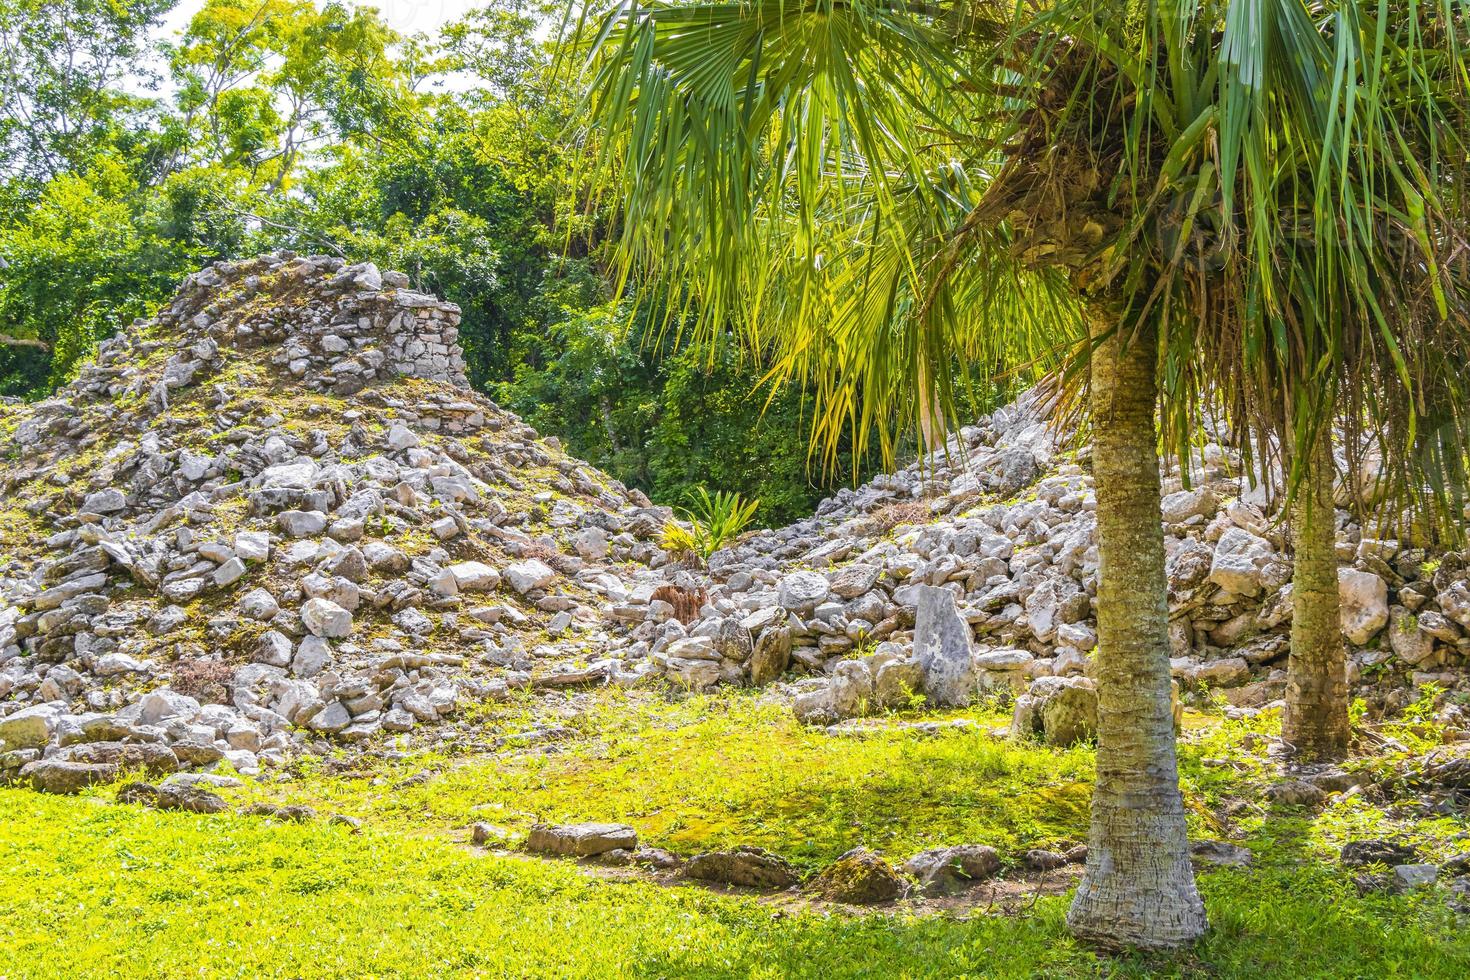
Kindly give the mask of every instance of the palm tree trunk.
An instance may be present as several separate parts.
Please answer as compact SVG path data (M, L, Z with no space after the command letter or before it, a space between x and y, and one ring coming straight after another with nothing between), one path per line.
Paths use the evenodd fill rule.
M1304 761L1333 761L1347 756L1349 733L1346 657L1340 622L1340 602L1335 549L1334 469L1330 430L1325 425L1308 452L1305 472L1290 512L1294 551L1291 640L1282 738L1294 749L1295 758Z
M1122 339L1118 317L1098 308L1090 315L1094 346L1091 362L1093 465L1096 486L1099 551L1097 676L1099 699L1097 763L1086 871L1068 915L1068 925L1077 937L1106 946L1177 947L1195 939L1207 929L1206 915L1194 881L1178 779L1171 700L1166 586L1155 417L1157 339L1152 330Z

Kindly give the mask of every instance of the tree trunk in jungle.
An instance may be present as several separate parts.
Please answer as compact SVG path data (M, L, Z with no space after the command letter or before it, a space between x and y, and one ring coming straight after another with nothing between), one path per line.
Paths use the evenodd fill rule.
M1099 697L1097 761L1086 872L1067 917L1075 936L1098 945L1164 949L1187 944L1207 930L1206 914L1194 880L1178 778L1171 696L1166 585L1155 416L1157 339L1152 330L1124 339L1116 318L1094 310L1090 318L1094 344L1091 366L1093 446L1099 549L1097 682Z
M1335 546L1334 469L1329 428L1325 426L1308 452L1305 471L1290 512L1294 551L1292 599L1293 604L1283 737L1299 761L1336 761L1347 755L1349 736L1346 656L1340 622L1340 603Z

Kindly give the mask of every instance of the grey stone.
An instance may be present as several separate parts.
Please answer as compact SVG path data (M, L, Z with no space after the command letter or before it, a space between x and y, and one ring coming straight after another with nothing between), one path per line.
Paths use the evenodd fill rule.
M1437 601L1444 615L1465 629L1470 630L1470 581L1460 580L1452 582L1438 593Z
M418 446L420 441L415 433L402 424L396 423L389 430L387 437L387 445L390 451L397 452Z
M454 578L460 592L479 592L492 591L497 588L500 582L500 575L493 567L477 561L465 561L448 566L445 570Z
M313 635L329 639L345 638L351 634L353 626L352 613L336 603L324 598L312 598L305 603L301 610L302 623Z
M900 897L905 890L905 883L895 870L878 855L862 847L844 854L819 874L811 886L813 890L829 901L859 905L871 905L892 901Z
M703 853L690 858L683 868L684 875L693 879L743 887L772 890L780 890L793 887L799 883L799 878L790 864L778 856L757 847L740 846L730 850Z
M146 725L155 725L171 719L180 719L186 722L191 722L200 715L200 705L197 700L187 695L164 688L146 694L139 702L139 720Z
M92 785L109 782L116 778L119 768L114 764L74 762L60 759L43 759L24 766L20 772L21 780L29 782L34 789L40 792L59 795L73 795Z
M1421 627L1420 618L1401 606L1392 606L1389 612L1388 636L1391 648L1400 659L1412 666L1427 665L1433 658L1436 637Z
M348 709L339 701L333 701L321 710L315 713L307 722L307 727L317 731L331 734L343 731L352 723L352 716Z
M126 497L121 490L114 488L109 488L86 495L81 508L84 512L104 515L115 513L122 510L127 506Z
M252 590L241 598L239 604L240 614L249 619L263 622L274 618L279 611L278 603L272 594L263 587Z
M881 664L874 674L874 701L880 708L891 709L907 707L911 699L923 690L924 672L918 661L910 657L890 660Z
M275 630L269 630L261 635L255 647L254 662L277 667L286 667L292 660L292 644L289 638Z
M1438 874L1438 867L1433 864L1417 863L1419 864L1401 864L1394 867L1393 872L1394 888L1399 891L1408 891L1432 886L1437 882Z
M361 549L369 568L376 572L386 574L400 574L408 570L411 561L404 552L383 542L370 542Z
M932 705L943 707L967 706L976 692L971 629L969 625L958 613L953 594L945 589L924 586L919 588L914 637L914 655L924 673L924 694Z
M1195 684L1218 688L1231 688L1249 682L1251 678L1251 670L1247 661L1239 657L1228 657L1196 665L1188 669L1184 675L1187 680Z
M1270 542L1241 528L1231 526L1221 537L1216 546L1209 574L1209 581L1232 593L1252 597L1260 594L1266 586L1267 577L1263 566L1276 555Z
M1215 515L1218 505L1215 495L1208 487L1200 487L1189 490L1183 490L1166 495L1161 499L1161 510L1163 522L1171 524L1183 523L1195 517L1209 519Z
M312 634L301 639L290 662L291 670L294 675L301 678L313 678L320 674L332 660L332 651L330 641Z
M319 535L326 529L327 523L326 515L317 511L286 510L278 514L276 520L278 528L289 537L298 538Z
M232 557L213 572L212 576L215 586L222 587L232 585L245 575L247 570L244 562L238 557Z
M1284 779L1267 787L1265 794L1272 802L1288 806L1304 806L1309 807L1318 805L1326 798L1324 791L1311 783L1296 779Z
M881 570L878 566L860 562L845 566L830 575L830 592L844 599L853 599L863 595L872 590L878 580Z
M977 883L994 877L1001 870L1001 861L995 849L984 845L962 845L924 851L906 861L902 868L917 881L918 890L926 896L935 897L959 894Z
M555 580L556 572L538 558L509 564L504 571L504 578L515 592L525 595L535 590L545 588Z
M526 843L526 849L533 852L581 857L588 857L619 849L632 849L637 847L637 834L632 827L624 824L592 822L562 825L538 825L532 829Z
M1413 846L1381 839L1366 839L1345 843L1340 852L1340 861L1346 867L1360 867L1372 864L1383 864L1391 866L1417 863L1419 853Z
M781 607L801 613L809 613L828 597L830 590L827 578L818 572L798 571L785 576L780 581L778 587L778 602Z
M1369 642L1389 621L1388 592L1387 583L1378 574L1351 568L1339 568L1338 573L1342 633L1354 644L1360 646Z
M597 561L606 558L610 551L610 546L607 534L603 529L596 527L586 527L577 532L573 537L572 544L576 553L584 559L591 561Z
M114 677L132 674L146 674L152 669L150 665L144 663L126 654L114 652L103 656L95 661L92 668L92 674L101 677Z
M261 531L241 531L235 536L233 549L235 556L247 562L258 563L269 559L271 547L269 533Z
M785 627L767 628L760 633L755 642L748 666L751 682L757 686L764 686L780 678L789 665L792 647L791 629Z
M1011 727L1012 734L1017 737L1041 737L1049 744L1065 746L1093 739L1097 730L1098 698L1093 681L1085 677L1053 677L1040 677L1032 682L1026 694L1018 697L1014 708Z
M57 719L57 711L45 705L23 709L0 719L0 746L7 750L44 747L48 743Z
M873 700L873 678L868 663L863 660L846 660L835 665L829 681L833 712L838 719L856 717L866 713Z
M1202 840L1192 843L1191 850L1193 860L1197 864L1226 867L1244 867L1253 864L1253 853L1247 848L1221 840Z

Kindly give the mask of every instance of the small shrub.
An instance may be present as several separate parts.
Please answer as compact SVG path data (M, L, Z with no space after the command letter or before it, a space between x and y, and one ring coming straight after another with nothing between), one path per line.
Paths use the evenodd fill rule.
M746 500L737 492L718 491L711 494L703 488L696 488L693 496L693 507L682 510L687 526L670 520L663 530L661 544L664 549L681 558L696 558L703 563L716 551L735 540L751 523L759 506L759 500Z

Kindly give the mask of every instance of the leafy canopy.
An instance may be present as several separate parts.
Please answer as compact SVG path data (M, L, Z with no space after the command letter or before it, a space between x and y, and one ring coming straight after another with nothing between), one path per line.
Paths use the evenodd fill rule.
M963 364L1065 366L1073 392L1085 378L1080 304L1130 333L1147 322L1159 338L1166 446L1186 456L1207 408L1254 432L1253 446L1288 456L1330 420L1347 426L1354 456L1382 455L1397 493L1420 504L1463 481L1467 396L1455 365L1465 363L1470 286L1468 238L1465 0L1111 2L1067 0L1022 4L742 0L716 4L627 3L578 25L571 46L588 54L588 159L596 188L621 205L616 254L625 285L673 276L690 284L706 343L728 321L748 349L774 351L773 379L807 378L822 402L813 438L830 447L839 428L877 432L886 452L904 426L933 431Z

